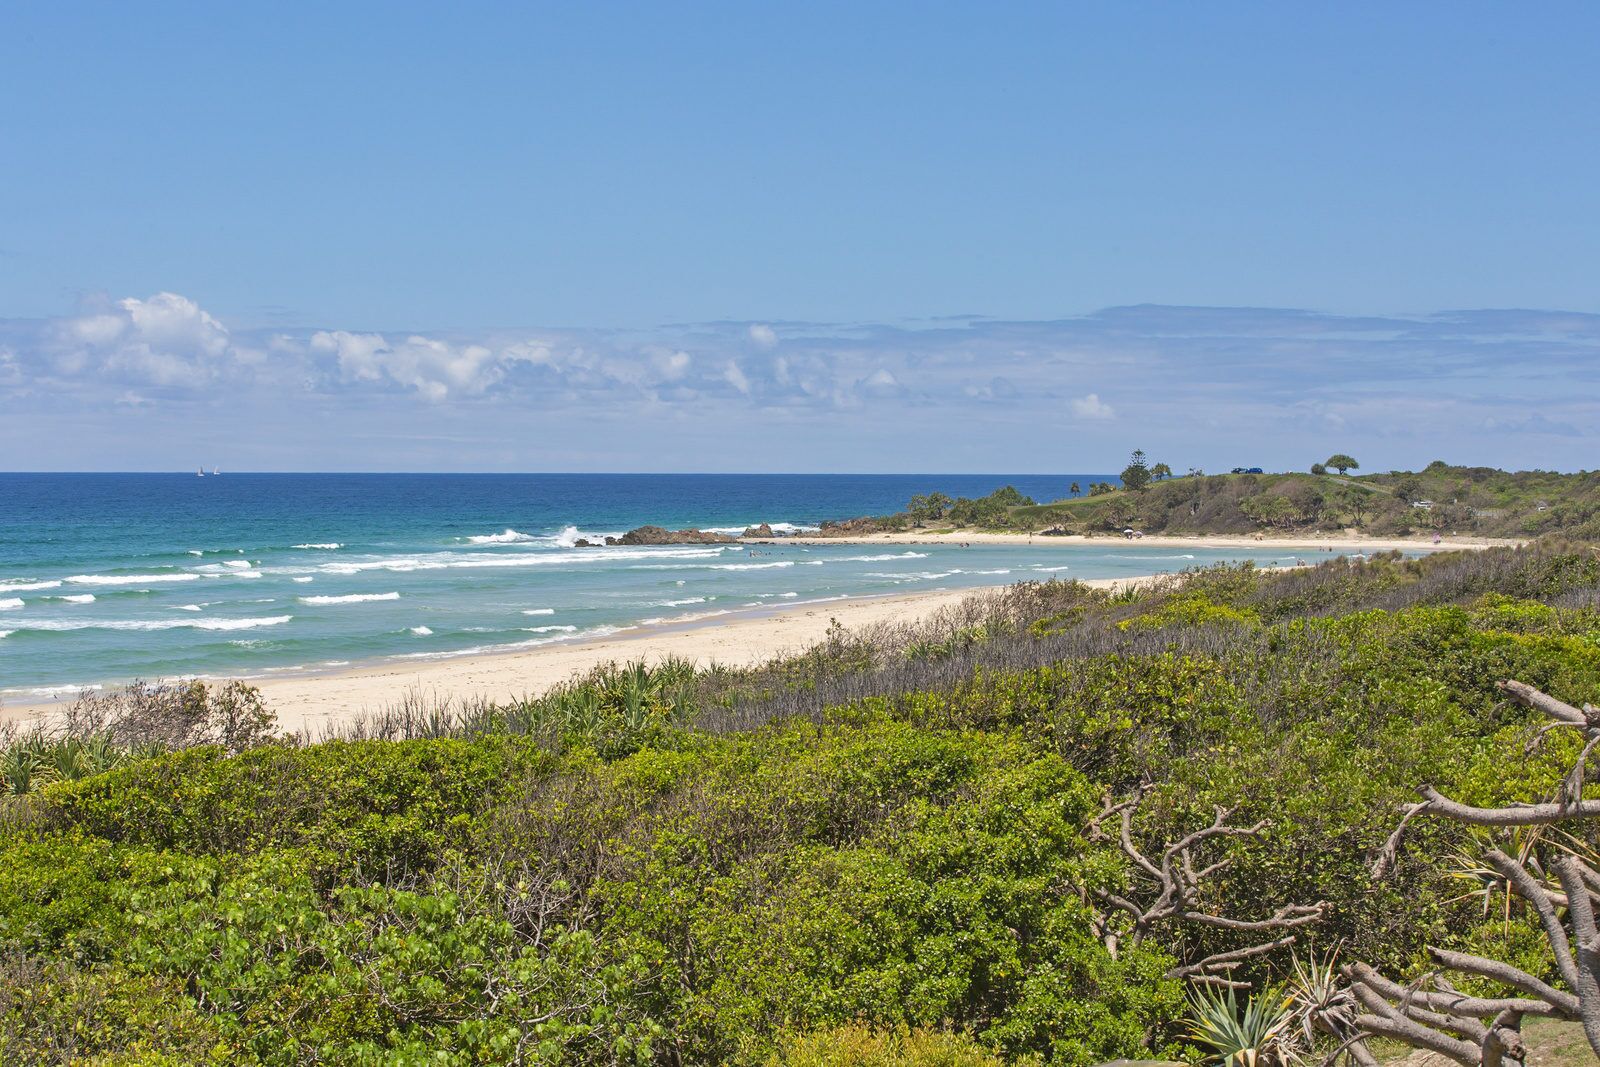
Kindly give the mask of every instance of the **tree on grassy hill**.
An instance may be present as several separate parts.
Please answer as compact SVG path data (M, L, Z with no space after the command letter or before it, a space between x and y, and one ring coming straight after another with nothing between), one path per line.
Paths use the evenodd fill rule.
M1070 486L1070 492L1071 496L1076 497L1081 494L1081 490L1080 483L1074 481Z
M1158 463L1150 468L1151 477L1155 480L1162 480L1173 476L1173 470L1167 463Z
M1358 471L1359 463L1351 456L1341 453L1330 456L1327 460L1325 466L1336 469L1342 475L1353 469Z
M1339 496L1339 501L1351 514L1354 525L1360 525L1364 520L1370 502L1368 493L1361 489L1347 486Z
M1101 520L1109 529L1121 530L1127 527L1136 520L1138 513L1138 506L1131 497L1123 496L1108 501L1101 510Z
M1130 463L1121 473L1121 481L1125 487L1136 492L1143 492L1148 486L1151 480L1151 472L1147 462L1146 454L1141 450L1135 450L1130 457Z
M1239 507L1244 514L1264 526L1289 527L1305 519L1305 513L1295 502L1283 495L1266 496L1260 495L1241 501Z
M1106 482L1097 482L1091 484L1089 491L1090 496L1102 495L1114 492L1116 487Z
M1318 476L1324 475L1327 473L1327 469L1323 463L1313 463L1310 468L1310 474Z

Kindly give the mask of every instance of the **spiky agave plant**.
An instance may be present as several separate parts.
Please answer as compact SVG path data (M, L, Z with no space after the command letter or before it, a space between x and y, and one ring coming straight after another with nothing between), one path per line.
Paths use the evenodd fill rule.
M1314 1047L1320 1035L1330 1037L1341 1043L1349 1041L1358 1031L1353 1022L1360 1010L1350 986L1343 980L1338 965L1339 949L1335 949L1320 957L1312 947L1303 961L1297 952L1293 957L1293 975L1287 987L1292 1017L1298 1025L1302 1048Z
M1248 996L1241 1006L1234 988L1222 993L1207 988L1191 993L1190 1037L1213 1051L1206 1061L1228 1067L1281 1067L1299 1061L1298 1044L1292 998L1280 987L1270 987L1258 995Z

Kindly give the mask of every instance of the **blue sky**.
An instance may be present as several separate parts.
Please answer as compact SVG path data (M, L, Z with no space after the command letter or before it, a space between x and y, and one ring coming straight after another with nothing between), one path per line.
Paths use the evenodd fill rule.
M162 469L216 463L235 469L1109 470L1138 445L1181 466L1302 465L1338 448L1384 468L1433 460L1566 468L1593 466L1600 357L1600 81L1592 67L1600 7L1575 4L1073 4L115 5L11 4L0 19L0 469Z

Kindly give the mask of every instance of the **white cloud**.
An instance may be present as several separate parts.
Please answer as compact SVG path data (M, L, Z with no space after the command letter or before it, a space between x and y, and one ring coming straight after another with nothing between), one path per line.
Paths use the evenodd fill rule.
M1117 437L1112 422L1135 402L1149 447L1198 439L1251 448L1255 439L1306 440L1308 454L1326 453L1325 437L1335 431L1404 449L1426 441L1426 459L1468 457L1492 435L1501 462L1578 465L1577 448L1591 444L1600 415L1600 315L1562 314L1559 332L1545 313L1483 312L1368 320L1265 309L1131 308L1048 322L990 321L923 327L812 324L781 339L768 324L688 324L643 331L552 329L531 334L489 330L439 334L312 329L232 329L185 295L158 293L145 299L100 300L56 319L0 319L0 443L7 423L44 404L167 417L178 399L222 405L242 396L287 425L311 410L406 423L418 402L440 405L430 418L490 424L475 407L491 397L509 399L546 421L567 410L617 420L619 442L660 413L704 413L707 423L735 426L766 417L844 418L872 404L873 418L850 424L849 437L899 433L911 440L948 414L998 425L1044 425L1065 412L1098 441ZM1549 419L1501 424L1507 403ZM1118 399L1115 408L1098 393L1077 393L1088 380Z
M56 369L72 376L93 370L106 377L164 386L179 386L209 381L224 370L226 360L237 355L227 328L187 297L162 291L147 299L127 298L84 314L57 321L48 345Z
M1090 393L1080 398L1073 399L1070 406L1073 414L1080 418L1096 420L1108 420L1114 418L1114 410L1110 405L1102 401L1096 393Z
M522 361L536 362L549 354L536 347L518 346L515 352L508 350L498 353L482 344L459 345L417 334L391 345L382 334L354 334L344 331L320 331L312 336L310 344L312 351L334 355L341 374L348 381L388 381L412 389L430 401L442 401L453 395L479 395L504 378L507 363Z

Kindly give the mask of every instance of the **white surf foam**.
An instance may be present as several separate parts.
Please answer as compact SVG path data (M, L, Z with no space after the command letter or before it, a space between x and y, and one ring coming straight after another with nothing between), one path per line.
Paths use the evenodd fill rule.
M486 569L584 564L589 565L634 560L715 558L733 545L712 547L632 548L610 548L603 551L581 549L561 552L551 551L503 554L477 553L438 553L421 556L395 557L323 564L316 569L322 573L348 575L378 570L401 573L445 569Z
M342 543L330 542L324 543L307 543L297 544L291 547L296 549L307 550L323 550L328 551L337 550L345 546Z
M555 609L549 608L537 608L533 609L522 609L521 614L529 616L546 616L555 614Z
M0 600L0 610L16 610L24 607L24 601L20 598L4 598Z
M40 599L77 604L95 603L96 598L94 594L68 594L70 595L50 596L44 597Z
M559 533L545 540L557 547L568 548L576 548L576 542L581 539L589 541L592 545L603 544L607 537L621 538L622 531L604 532L588 532L582 531L575 526L567 525Z
M454 650L397 654L389 658L398 660L419 659L445 659L489 653L500 653L581 639L599 638L637 628L633 626L600 626L590 629L550 636L543 636L506 644L477 646Z
M704 597L690 597L678 599L653 602L649 605L656 607L677 607L703 603L708 599Z
M727 608L695 613L690 613L669 617L654 617L641 620L641 625L660 625L670 623L685 623L732 614Z
M417 636L431 636L434 632L428 627L424 625L410 628L410 633Z
M309 596L299 597L300 602L310 605L337 605L378 601L391 601L400 599L400 592L391 592L378 594L358 594L323 596Z
M71 576L64 580L72 584L108 586L180 582L198 580L201 575L194 573L162 573L158 574L123 575L99 575L93 574Z
M0 690L1 693L49 698L59 696L79 693L85 691L99 691L104 688L96 683L86 685L66 685L46 686L30 688L11 688Z
M301 584L314 582L314 578L310 576L296 576L291 579L293 582Z
M524 632L535 633L543 633L562 632L567 633L576 632L578 628L573 625L552 624L544 626L519 628Z
M816 526L806 526L785 522L766 523L775 536L790 536L803 533L817 532L820 528ZM742 535L746 530L758 527L763 524L757 521L743 525L737 526L704 526L699 528L707 532L718 533L734 536Z
M465 540L469 543L478 545L527 543L535 540L533 536L508 528L502 532L497 534L468 536Z
M903 583L907 582L936 580L964 573L960 568L943 572L870 572L868 576L888 579Z
M155 631L177 629L193 629L211 631L233 631L280 625L291 621L292 615L245 618L210 618L167 620L47 620L32 621L20 630L55 632L88 629L101 629L125 631Z
M0 593L27 592L58 588L63 584L58 580L47 580L43 581L23 581L0 583Z

